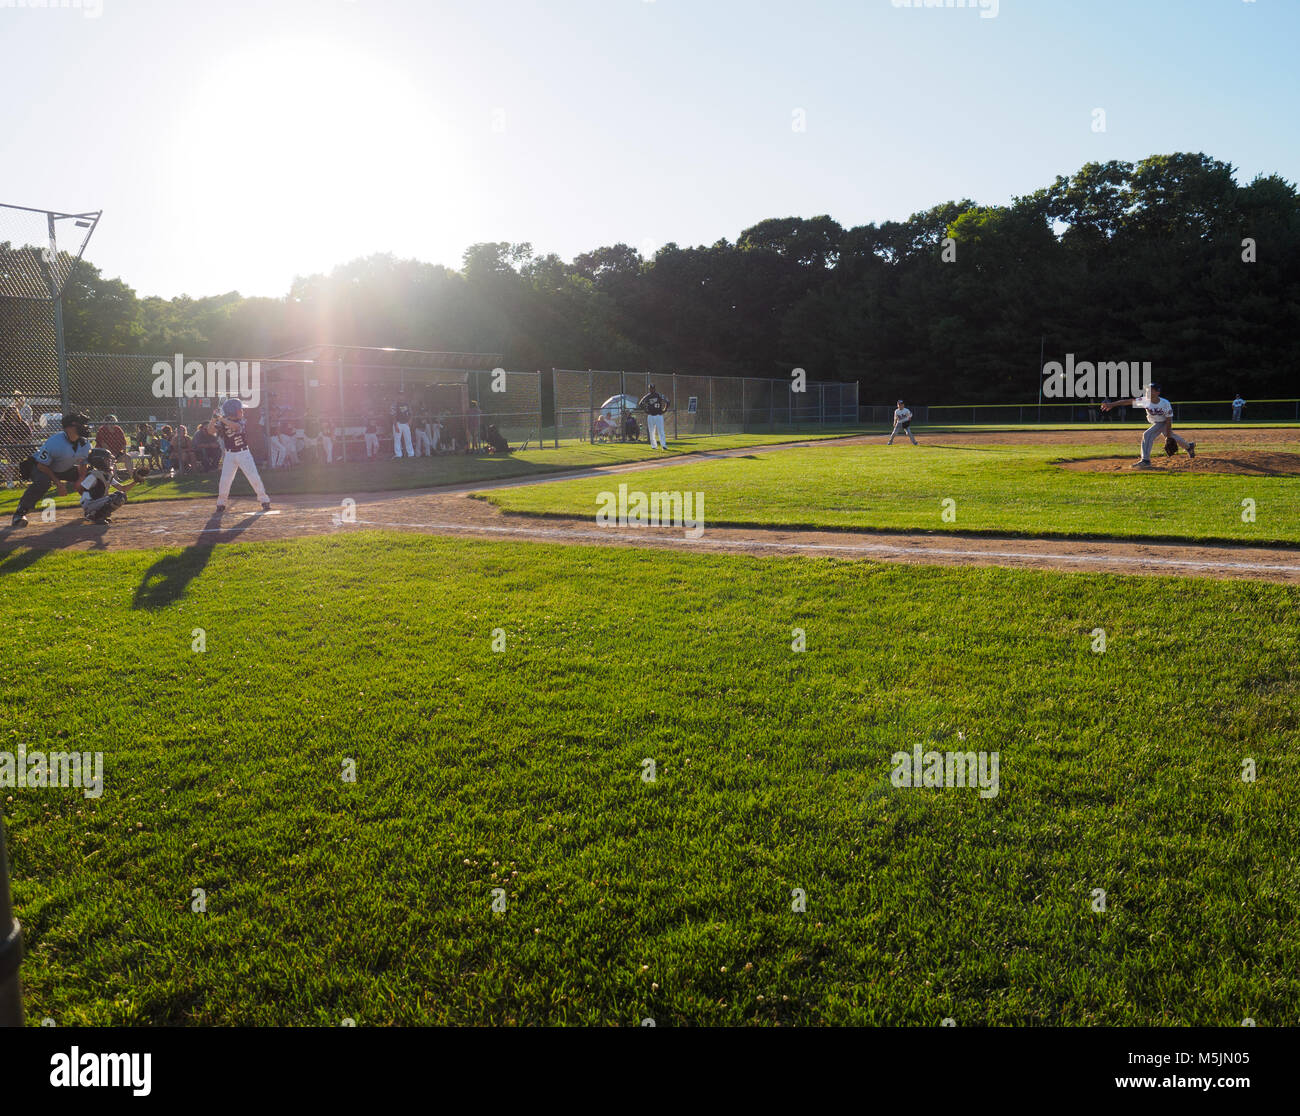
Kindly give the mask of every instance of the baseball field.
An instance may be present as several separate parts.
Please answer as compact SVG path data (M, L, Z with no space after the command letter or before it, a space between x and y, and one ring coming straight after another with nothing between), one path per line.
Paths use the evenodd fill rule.
M473 464L439 490L342 474L322 491L276 489L273 515L245 497L218 520L203 482L147 482L106 528L78 523L70 498L56 503L54 521L0 534L8 650L0 664L1 752L103 754L100 789L0 790L28 953L22 972L28 1016L61 1024L585 1024L1208 1025L1294 1025L1300 1002L1300 428L1196 429L1197 451L1133 472L1137 427L1055 430L918 431L919 447L874 434L797 444L713 439L662 462L618 446L489 475ZM602 522L596 513L622 485L627 508L642 492L693 496L691 523Z

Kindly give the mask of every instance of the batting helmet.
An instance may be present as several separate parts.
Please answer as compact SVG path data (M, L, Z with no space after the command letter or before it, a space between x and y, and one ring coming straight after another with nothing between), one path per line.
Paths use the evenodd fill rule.
M238 398L232 398L224 401L221 406L222 413L226 418L235 419L241 417L243 410L243 404Z
M110 450L101 446L91 450L87 458L87 464L92 469L105 472L111 474L114 468L116 459Z

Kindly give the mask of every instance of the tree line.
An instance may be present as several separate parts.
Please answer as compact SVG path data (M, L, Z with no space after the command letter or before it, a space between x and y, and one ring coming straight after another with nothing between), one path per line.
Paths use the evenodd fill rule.
M1274 173L1239 186L1233 166L1204 155L1185 153L1091 164L1003 207L951 200L898 221L845 228L829 216L771 218L708 246L664 245L649 259L624 243L596 248L567 261L524 244L480 243L467 248L460 270L386 255L356 259L325 273L296 278L285 297L140 297L122 279L107 279L87 260L75 271L64 296L68 346L72 351L268 357L312 343L502 353L504 367L522 370L570 367L773 377L802 366L812 379L859 380L863 403L905 397L929 403L1019 401L1035 397L1041 349L1047 359L1152 361L1154 376L1179 398L1223 398L1240 389L1255 398L1295 395L1300 384L1300 204L1295 185Z

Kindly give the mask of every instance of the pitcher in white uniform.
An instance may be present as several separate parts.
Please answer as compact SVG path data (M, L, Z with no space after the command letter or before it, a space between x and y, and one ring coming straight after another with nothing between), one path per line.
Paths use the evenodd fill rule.
M1189 458L1195 458L1196 443L1184 439L1172 430L1173 408L1169 400L1162 398L1160 384L1148 384L1146 396L1118 400L1109 404L1101 404L1104 412L1116 407L1131 406L1146 411L1150 426L1143 434L1140 459L1130 467L1138 469L1148 469L1153 467L1150 460L1151 450L1157 437L1163 434L1187 451Z

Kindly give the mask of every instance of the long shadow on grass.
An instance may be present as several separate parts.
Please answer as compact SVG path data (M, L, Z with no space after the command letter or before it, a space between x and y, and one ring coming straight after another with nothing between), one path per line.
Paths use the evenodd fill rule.
M178 554L166 555L154 563L146 572L134 595L132 609L154 610L167 607L183 597L189 585L206 567L216 546L223 542L229 542L259 518L255 512L229 528L222 529L220 517L214 513L204 527L204 534L212 539L185 548Z
M17 573L31 566L50 551L44 548L28 548L0 553L0 575Z
M0 550L0 575L16 573L28 568L46 554L66 548L89 538L93 540L89 550L106 550L108 525L94 525L65 517L53 528L37 535L44 545L32 546L6 551ZM22 529L0 528L0 540L22 544Z

